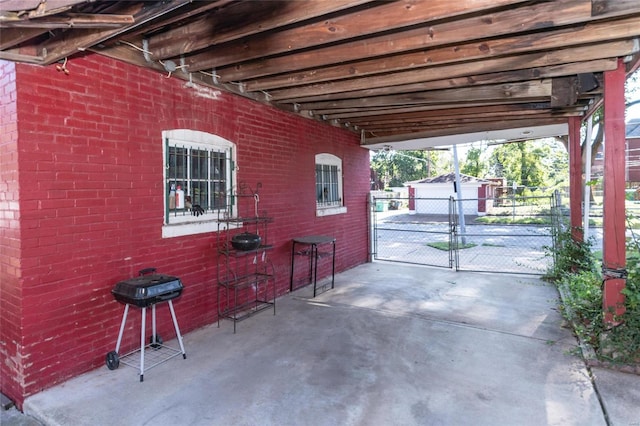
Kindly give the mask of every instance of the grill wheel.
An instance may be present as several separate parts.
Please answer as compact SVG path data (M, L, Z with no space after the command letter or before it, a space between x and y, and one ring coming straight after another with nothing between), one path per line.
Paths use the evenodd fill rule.
M117 352L113 351L110 352L106 354L106 366L107 366L109 370L114 370L118 368L119 366L120 361Z

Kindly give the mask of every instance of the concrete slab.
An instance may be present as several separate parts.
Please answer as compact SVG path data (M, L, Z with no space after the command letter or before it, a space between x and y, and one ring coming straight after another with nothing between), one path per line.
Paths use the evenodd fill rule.
M46 425L228 424L239 425L502 425L606 425L605 417L583 361L575 356L576 342L556 310L557 294L554 288L536 279L499 275L458 272L407 265L375 262L358 267L336 276L336 288L312 299L309 287L278 299L276 316L267 311L239 324L235 336L230 322L202 328L184 336L187 360L178 357L145 372L145 382L139 383L136 369L123 366L113 372L104 367L26 399L23 410Z
M611 370L602 368L592 367L592 372L595 381L611 425L640 426L640 376Z
M43 424L39 421L34 418L19 411L14 407L10 407L12 408L4 409L4 408L0 410L0 425L5 426L43 426Z

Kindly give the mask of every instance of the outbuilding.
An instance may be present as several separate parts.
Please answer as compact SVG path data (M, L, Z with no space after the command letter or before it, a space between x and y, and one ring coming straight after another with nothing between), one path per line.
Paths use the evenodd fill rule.
M432 214L436 215L449 214L450 198L461 199L465 215L484 215L491 210L493 203L493 192L494 186L491 181L477 178L472 176L460 174L461 187L458 191L454 172L416 181L408 182L404 185L409 187L414 199L413 206L416 213L421 214Z

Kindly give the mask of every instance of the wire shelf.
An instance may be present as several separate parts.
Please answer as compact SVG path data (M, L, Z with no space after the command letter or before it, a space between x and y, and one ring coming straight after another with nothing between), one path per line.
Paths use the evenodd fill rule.
M145 371L163 363L179 355L183 355L181 350L157 343L153 344L149 344L144 347L144 369ZM140 370L140 353L141 349L138 348L121 356L119 360L123 364Z

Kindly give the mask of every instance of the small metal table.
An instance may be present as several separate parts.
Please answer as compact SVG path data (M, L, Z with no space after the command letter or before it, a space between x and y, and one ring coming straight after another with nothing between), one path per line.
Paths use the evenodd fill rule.
M294 291L294 280L295 260L296 256L308 256L309 260L309 284L313 283L313 297L315 297L317 292L317 280L318 258L325 256L331 256L332 260L332 265L331 288L334 289L335 269L335 244L336 240L334 237L317 235L293 238L291 264L290 291ZM332 247L331 252L319 252L318 246L330 244Z

